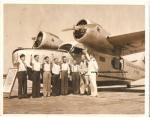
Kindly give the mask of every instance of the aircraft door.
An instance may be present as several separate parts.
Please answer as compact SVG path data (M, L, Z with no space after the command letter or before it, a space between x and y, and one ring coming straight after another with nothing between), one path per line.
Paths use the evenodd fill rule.
M113 68L117 70L123 70L124 66L124 61L121 57L117 58L119 57L114 57L111 62Z

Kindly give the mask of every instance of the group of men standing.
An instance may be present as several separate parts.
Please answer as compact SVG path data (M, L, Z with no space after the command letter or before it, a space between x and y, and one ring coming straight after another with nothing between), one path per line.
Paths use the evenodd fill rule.
M85 94L93 96L97 96L97 92L96 77L98 70L98 66L96 61L94 57L87 54L86 55L82 55L82 59L80 63L77 63L77 61L73 60L72 64L68 64L67 57L65 56L62 57L62 62L60 62L58 58L54 58L52 62L48 56L44 57L43 62L39 62L39 55L34 55L33 58L31 54L31 59L30 64L32 67L32 73L31 77L32 83L32 98L40 97L41 95L40 96L41 75L43 78L43 97L53 96L66 95L69 93L69 88L68 83L70 78L72 82L72 93L74 94L78 94L83 95ZM17 73L18 81L18 98L20 99L25 97L26 99L27 95L27 83L28 71L28 67L25 61L25 55L21 53L20 57L20 61L17 62L18 70L18 75Z

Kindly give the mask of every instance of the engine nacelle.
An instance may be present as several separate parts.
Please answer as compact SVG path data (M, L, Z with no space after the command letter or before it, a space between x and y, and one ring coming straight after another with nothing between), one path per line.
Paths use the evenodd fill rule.
M109 35L98 23L95 27L89 28L82 28L74 31L73 34L74 37L76 41L77 41L84 44L85 45L94 49L98 51L101 50L106 51L108 49L113 49L113 45L108 42L107 39L107 38ZM78 26L79 25L94 24L96 24L88 20L83 19L81 20L76 24Z
M33 47L33 48L48 49L58 49L59 46L62 42L62 40L57 36L51 33L45 32L39 32L36 39L34 44Z

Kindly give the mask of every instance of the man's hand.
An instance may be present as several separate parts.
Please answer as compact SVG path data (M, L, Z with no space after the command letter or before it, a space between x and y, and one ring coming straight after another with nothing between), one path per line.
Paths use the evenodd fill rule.
M70 81L72 81L72 79L71 75L68 75L69 82Z

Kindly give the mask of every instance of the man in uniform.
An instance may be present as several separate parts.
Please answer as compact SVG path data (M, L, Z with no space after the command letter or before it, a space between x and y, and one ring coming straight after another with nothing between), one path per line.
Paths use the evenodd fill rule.
M98 65L95 59L91 54L89 58L88 56L89 60L88 58L89 62L88 63L88 73L90 82L91 96L97 97L98 96L97 89L96 79L98 70Z

